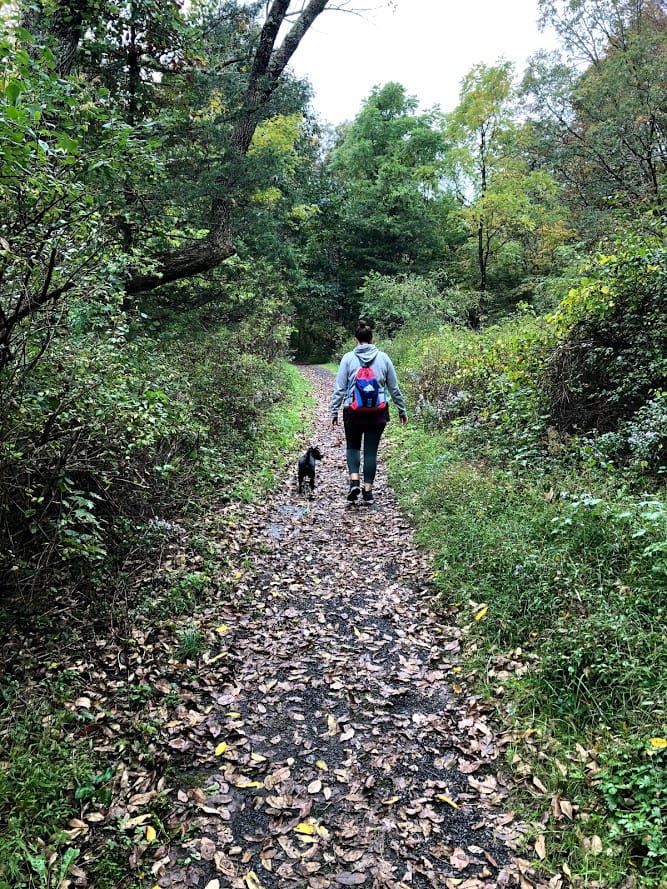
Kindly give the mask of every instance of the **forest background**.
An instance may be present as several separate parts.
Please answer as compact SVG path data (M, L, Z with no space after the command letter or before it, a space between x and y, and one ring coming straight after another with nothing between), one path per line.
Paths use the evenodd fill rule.
M294 449L295 433L303 430L303 387L290 359L324 363L341 354L360 313L372 321L404 380L413 422L407 434L412 463L388 456L423 544L434 554L439 604L467 627L470 673L518 732L513 769L528 768L562 800L545 817L554 861L568 859L574 885L664 885L667 854L665 583L667 579L667 290L665 192L667 185L667 20L661 0L539 0L541 17L559 36L561 51L535 55L524 72L505 62L475 65L463 80L457 107L424 111L399 83L378 84L351 123L326 131L311 113L309 85L290 74L289 59L327 2L200 0L185 10L177 2L87 0L77 3L27 2L3 5L0 94L0 625L8 641L0 721L0 812L8 824L0 840L0 886L29 886L49 857L44 847L87 793L104 801L113 770L93 757L74 715L62 706L77 687L76 670L25 679L31 638L45 638L73 651L100 626L121 636L134 619L182 619L212 590L215 560L204 531L217 505L259 496ZM188 559L160 574L167 542L185 533ZM117 885L127 850L111 851L96 886ZM151 689L126 689L138 709ZM60 836L53 861L67 861L67 843ZM537 804L527 792L516 802L534 814Z

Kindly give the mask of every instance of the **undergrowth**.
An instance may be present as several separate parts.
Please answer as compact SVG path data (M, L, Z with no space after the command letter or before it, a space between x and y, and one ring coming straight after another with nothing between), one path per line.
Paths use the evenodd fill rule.
M85 802L103 811L112 803L107 785L117 768L116 753L96 754L90 743L86 724L77 724L71 703L81 692L79 673L65 667L91 640L90 620L100 631L119 635L119 651L131 627L161 628L173 642L174 657L195 665L207 645L198 614L212 596L224 596L227 560L223 506L235 501L237 510L263 496L278 481L286 462L295 456L301 435L311 426L313 408L300 373L284 362L265 363L249 354L243 366L244 382L238 383L232 360L223 365L209 338L181 345L179 367L153 366L154 381L160 376L164 393L156 381L152 389L158 414L140 410L142 382L136 395L126 388L126 405L116 410L118 424L132 421L144 442L140 465L146 480L159 453L170 455L159 463L157 500L149 501L153 516L140 509L116 518L130 556L123 595L100 586L105 573L87 578L95 591L89 613L79 613L71 626L61 617L61 599L66 599L65 571L49 578L50 587L63 583L54 616L39 613L40 597L23 599L24 615L15 610L10 599L0 603L0 627L11 646L4 651L10 661L0 689L0 889L55 888L82 863L96 889L135 885L127 862L136 839L112 823L105 826L104 850L83 861L82 840L70 835ZM102 398L84 398L84 389L70 394L71 409L85 411L97 403L100 410L86 432L86 451L73 456L79 460L99 461L116 452L134 460L131 436L103 444L96 434L107 418ZM149 685L131 683L118 689L118 709L129 708L136 714L131 743L148 764L157 725L142 713L154 690ZM34 672L59 678L43 682L37 690L30 678ZM177 389L188 404L168 404ZM63 650L56 663L47 666L60 645ZM105 384L111 392L113 367ZM85 551L77 554L85 566Z
M630 466L625 470L607 461L594 436L559 436L549 426L539 389L540 355L548 354L549 339L540 320L529 316L518 330L516 320L480 333L449 328L427 341L408 332L392 345L392 355L409 392L408 405L414 421L407 429L390 428L386 450L391 478L405 510L411 514L420 544L434 555L434 582L441 609L465 626L470 670L502 723L513 728L517 740L509 758L519 787L515 803L546 838L547 859L541 864L582 887L627 885L664 887L667 859L664 824L667 820L667 653L664 642L667 625L667 504L663 489ZM536 795L533 775L541 782L545 793Z

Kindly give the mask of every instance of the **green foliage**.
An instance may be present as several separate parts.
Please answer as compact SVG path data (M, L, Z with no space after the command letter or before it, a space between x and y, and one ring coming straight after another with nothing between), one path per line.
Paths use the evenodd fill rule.
M108 580L129 546L137 545L145 523L145 537L155 536L156 526L147 523L150 516L172 521L198 491L230 497L238 477L237 466L261 436L263 419L281 399L289 384L280 367L246 351L234 336L222 330L185 339L169 327L159 339L124 327L122 316L107 330L85 309L71 314L71 338L53 343L48 364L40 362L19 390L11 388L12 376L4 376L5 411L2 419L0 533L4 540L0 564L6 583L27 593L31 590L47 593L52 583L78 579L83 590L93 591ZM268 329L260 339L268 350L272 335ZM92 336L79 330L92 325L99 328ZM238 337L243 343L251 337L242 328Z
M406 367L405 380L415 406L414 413L426 423L439 429L457 419L460 434L464 434L483 424L502 446L518 460L523 458L524 450L545 434L543 397L537 383L537 376L553 341L553 332L543 320L528 311L479 332L464 329L446 328L422 338L415 330L406 340L410 345L410 355L401 354L406 347L399 338L395 347Z
M28 855L28 861L37 876L40 889L58 889L66 878L70 867L76 860L80 854L79 850L70 847L64 851L61 859L56 856L55 861L45 855Z
M436 327L444 323L465 323L467 319L479 311L479 294L460 291L453 288L440 289L436 278L413 275L394 277L371 273L365 280L360 290L361 299L360 310L362 316L372 322L374 327L385 335L391 336L401 329L409 325L423 333L430 327Z
M612 836L620 837L629 848L631 859L642 867L647 875L658 879L664 875L664 868L667 861L667 754L664 747L654 746L641 737L622 745L619 749L605 752L601 760L602 772L598 781L600 792L610 813L612 821ZM663 739L655 738L653 742L659 745Z
M335 236L336 257L334 271L346 290L354 291L367 273L394 274L404 271L419 274L437 266L451 239L457 237L448 224L448 212L455 206L452 196L442 188L442 153L446 145L434 114L416 114L416 99L406 95L404 88L394 82L372 91L356 119L344 133L331 158L330 171L338 184L338 193L333 195L337 213Z
M67 738L61 717L55 715L53 705L58 698L58 690L52 689L54 696L51 703L44 701L25 711L18 700L5 686L0 718L3 728L0 745L0 812L4 826L0 834L0 888L7 889L30 885L25 865L28 861L43 889L56 889L60 884L68 867L78 857L78 849L61 848L62 839L57 836L68 820L77 814L76 792L94 784L98 793L109 776L96 779L93 760L84 747L75 745ZM52 841L51 852L56 851L55 863L49 863L43 850L45 839Z
M578 285L570 290L552 318L563 339L547 367L546 382L551 404L552 420L564 429L615 431L634 437L634 447L641 452L641 428L647 426L650 438L655 441L654 450L647 444L647 454L656 468L664 466L664 450L660 448L663 421L660 394L667 386L667 255L664 243L664 223L655 219L646 219L613 239L608 250L597 256Z
M667 49L664 6L659 3L636 3L625 0L609 3L604 0L583 0L573 4L564 0L540 0L541 22L557 31L565 55L540 53L532 60L523 85L530 98L537 153L564 187L564 196L572 209L572 221L589 245L605 232L614 209L625 208L636 214L648 208L664 206L665 162L662 150L667 126L660 72L664 71Z
M0 275L4 284L0 296L0 367L11 360L34 359L34 351L48 342L60 320L53 308L67 293L76 292L90 301L100 298L105 301L122 273L122 264L106 253L102 202L96 196L109 190L126 151L140 162L145 156L144 146L108 108L108 96L74 80L63 80L56 75L54 57L48 46L32 44L30 53L16 42L31 37L21 30L11 33L3 19L0 23L0 60L7 73L0 86L0 207L3 222L0 231ZM102 282L97 275L101 264L107 262L106 280Z
M482 331L448 328L422 335L407 329L392 342L392 356L416 406L414 425L388 434L400 437L400 448L389 447L390 471L405 507L412 513L420 542L435 556L435 585L444 611L465 626L468 648L481 674L490 664L521 664L521 669L498 684L498 666L489 673L489 691L497 695L503 719L515 719L519 728L546 726L561 757L575 744L601 746L601 771L592 787L582 779L578 787L568 766L569 786L561 792L583 808L596 810L587 826L577 823L549 837L553 856L566 856L574 873L614 881L630 860L647 886L655 885L666 864L663 830L664 772L639 744L627 744L628 736L663 736L667 717L667 658L664 643L667 619L664 597L667 545L667 506L661 491L652 498L633 490L661 450L664 409L661 390L633 415L635 435L622 426L630 458L610 435L567 438L548 425L548 405L543 386L545 366L563 338L616 312L598 279L588 276L581 289L573 288L553 320L545 321L527 312ZM630 281L643 274L643 298L661 283L653 249L638 251L631 241L625 248L637 258L626 273ZM590 862L580 844L594 830L614 852L613 864L601 856ZM621 476L608 453L615 448L613 458L638 474ZM622 277L615 262L606 258L614 284Z
M553 249L563 244L569 236L557 183L545 169L535 169L530 154L530 132L518 119L513 83L513 67L508 61L495 66L475 65L463 79L458 107L445 118L444 127L450 146L445 159L445 166L459 198L460 205L456 213L467 239L465 251L468 258L461 272L483 292L489 290L508 291L530 278L548 272L554 265Z

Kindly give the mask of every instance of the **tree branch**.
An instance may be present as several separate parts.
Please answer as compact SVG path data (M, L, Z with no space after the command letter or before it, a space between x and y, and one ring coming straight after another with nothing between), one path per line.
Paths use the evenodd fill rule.
M319 14L323 12L330 0L308 0L278 48L276 44L280 30L288 15L291 0L271 0L261 31L242 105L242 111L230 137L232 151L239 159L247 154L263 108L275 90L286 67L304 36ZM234 253L232 223L233 201L230 181L221 179L211 200L211 226L207 236L195 243L163 254L155 259L152 271L145 273L133 272L125 286L126 293L131 295L152 290L161 285L207 272L215 268Z

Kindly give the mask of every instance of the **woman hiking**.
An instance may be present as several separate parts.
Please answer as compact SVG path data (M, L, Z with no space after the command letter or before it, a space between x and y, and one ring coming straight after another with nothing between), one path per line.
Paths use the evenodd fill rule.
M355 334L356 348L343 356L336 377L331 409L331 427L337 427L339 407L343 404L343 418L346 440L346 456L349 475L349 491L346 499L354 504L361 493L363 503L370 506L374 503L373 485L376 472L378 446L385 427L390 418L387 400L387 390L398 410L401 423L406 424L408 418L394 367L389 356L372 344L373 331L370 325L360 318ZM363 489L360 480L360 473L362 442L363 446Z

